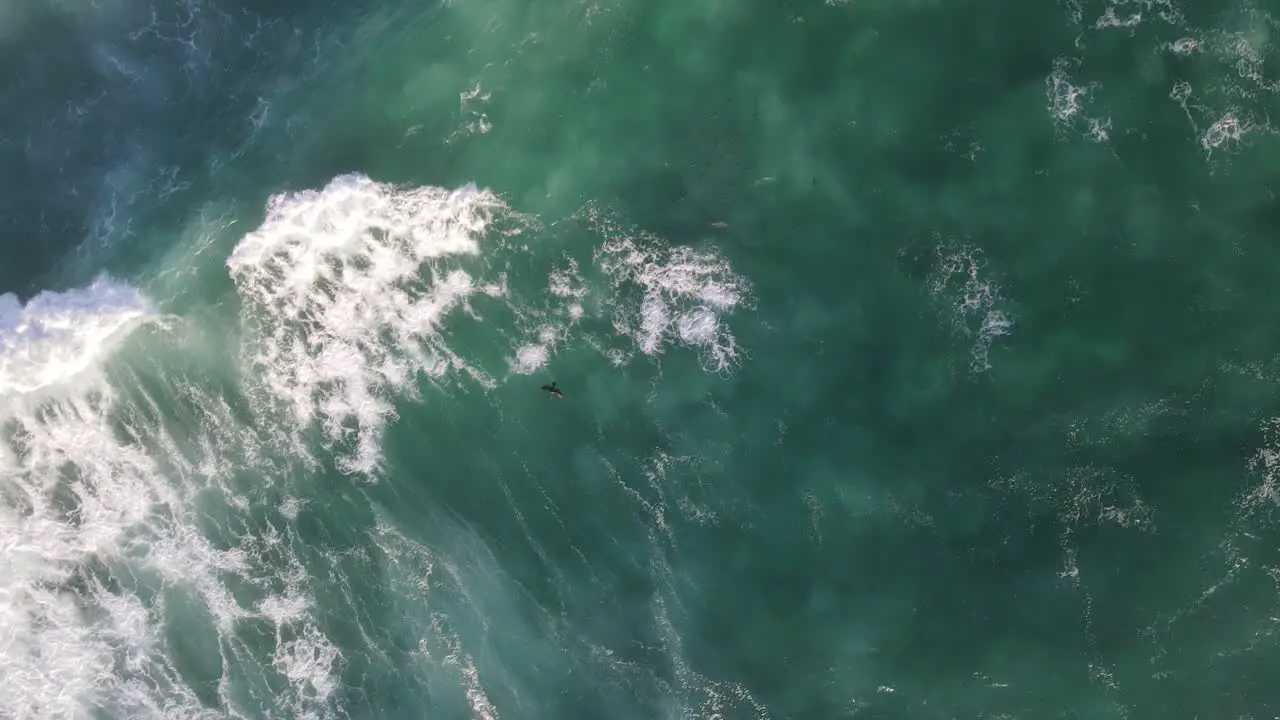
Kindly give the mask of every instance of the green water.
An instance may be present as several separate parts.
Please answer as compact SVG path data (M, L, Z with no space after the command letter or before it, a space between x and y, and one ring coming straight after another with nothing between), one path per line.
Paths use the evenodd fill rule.
M261 8L196 0L166 8L116 2L0 7L0 167L0 364L0 717L629 718L1259 718L1277 715L1280 408L1274 133L1268 123L1280 77L1266 4L834 2L313 3ZM554 379L566 393L556 400L537 389Z

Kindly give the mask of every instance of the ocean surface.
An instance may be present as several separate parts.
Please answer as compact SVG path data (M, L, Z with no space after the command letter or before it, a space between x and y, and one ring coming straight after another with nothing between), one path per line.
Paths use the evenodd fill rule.
M0 718L392 718L581 720L1274 718L1280 715L1280 216L1280 5L1260 0L736 0L314 0L0 0Z

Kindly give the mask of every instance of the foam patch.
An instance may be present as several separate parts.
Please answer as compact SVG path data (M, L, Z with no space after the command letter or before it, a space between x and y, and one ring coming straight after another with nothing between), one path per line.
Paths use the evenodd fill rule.
M438 264L442 258L480 254L480 239L504 207L495 194L472 185L453 191L431 187L402 189L355 174L338 177L323 189L271 197L265 222L239 242L227 264L243 303L243 321L250 331L249 361L271 395L289 407L299 428L317 423L331 447L352 440L355 449L340 452L340 466L347 472L372 474L382 460L379 443L387 422L393 417L393 392L409 390L418 372L438 376L454 369L469 372L486 384L493 382L446 347L439 330L443 318L477 292L502 295L502 288L477 282L467 271Z

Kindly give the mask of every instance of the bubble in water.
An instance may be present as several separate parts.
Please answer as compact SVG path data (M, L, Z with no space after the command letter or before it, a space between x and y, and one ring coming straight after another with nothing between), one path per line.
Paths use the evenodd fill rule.
M680 316L678 323L678 330L681 340L687 343L700 345L713 342L716 336L718 325L718 321L714 313L708 307L702 306Z
M512 362L512 371L518 374L531 374L545 367L550 354L548 349L545 345L533 344L527 344L520 347L516 352L516 356Z

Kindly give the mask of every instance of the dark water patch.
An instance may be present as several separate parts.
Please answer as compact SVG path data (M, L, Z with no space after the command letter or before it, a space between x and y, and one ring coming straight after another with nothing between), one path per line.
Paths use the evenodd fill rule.
M129 254L117 264L131 268L155 246L169 241L154 230L173 226L208 196L210 173L249 143L271 117L273 99L316 71L331 50L327 27L340 24L357 10L351 6L281 5L265 14L255 9L200 2L161 6L129 2L98 8L65 9L39 4L19 11L19 31L0 36L0 59L8 70L0 84L0 98L7 110L0 121L0 178L7 189L0 201L0 229L6 261L0 265L0 292L13 291L24 297L55 282L76 284L119 251ZM67 276L61 263L78 248L93 266Z

